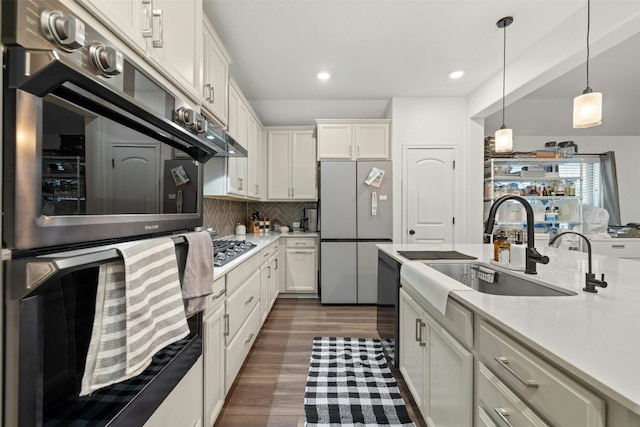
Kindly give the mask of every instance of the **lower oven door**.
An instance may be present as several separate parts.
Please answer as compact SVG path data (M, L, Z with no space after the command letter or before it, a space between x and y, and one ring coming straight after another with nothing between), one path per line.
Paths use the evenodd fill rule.
M5 262L6 316L5 348L7 349L4 369L5 395L18 397L5 400L4 425L17 426L89 425L94 426L121 426L142 425L176 386L202 354L201 313L188 317L189 333L187 337L164 348L154 355L151 365L139 375L128 380L99 389L86 396L79 396L94 318L99 265L117 258L116 250L95 248L78 252ZM186 255L186 246L179 243L176 247L180 275Z

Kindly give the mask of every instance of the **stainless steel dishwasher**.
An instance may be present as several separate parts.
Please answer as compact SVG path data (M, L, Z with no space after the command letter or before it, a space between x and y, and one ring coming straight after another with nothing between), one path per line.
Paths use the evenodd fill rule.
M393 366L398 368L399 358L399 348L397 345L399 337L399 305L400 271L401 263L380 250L378 252L377 315L377 330L383 345L383 347Z

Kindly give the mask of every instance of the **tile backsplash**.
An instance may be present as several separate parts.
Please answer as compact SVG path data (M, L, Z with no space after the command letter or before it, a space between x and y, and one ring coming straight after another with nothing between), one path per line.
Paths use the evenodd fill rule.
M204 198L204 218L203 222L204 228L212 228L218 232L218 236L222 237L234 234L235 225L239 222L246 225L252 213L259 212L265 217L269 217L273 220L277 219L280 223L291 227L294 221L299 221L303 216L303 208L317 208L317 202L261 202L237 201L221 199Z

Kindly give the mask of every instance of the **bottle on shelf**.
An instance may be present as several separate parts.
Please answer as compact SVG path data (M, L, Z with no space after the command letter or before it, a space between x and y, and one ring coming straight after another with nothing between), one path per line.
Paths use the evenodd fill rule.
M507 240L507 237L504 231L505 230L501 230L498 236L494 242L494 260L501 263L508 264L509 262L509 258L510 244Z
M547 196L550 194L548 194L546 186L543 186L542 191L542 196Z
M577 195L575 194L576 188L575 190L575 185L572 181L569 185L568 190L568 196L573 196Z

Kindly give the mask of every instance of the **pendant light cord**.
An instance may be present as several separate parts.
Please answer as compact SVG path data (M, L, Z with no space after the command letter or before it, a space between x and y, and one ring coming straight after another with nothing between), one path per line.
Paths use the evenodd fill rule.
M503 94L502 101L502 125L501 129L506 128L505 123L505 97L506 65L506 24L503 28L504 32L503 53L503 73L502 90Z
M589 78L589 70L590 48L589 44L590 28L590 0L588 0L588 7L587 11L588 15L587 26L587 50L586 48L587 53L586 70L586 75L587 87L585 91L589 91L590 93Z

